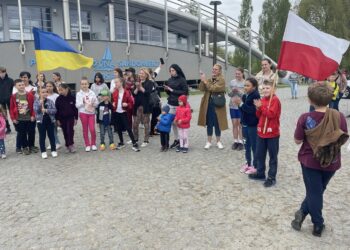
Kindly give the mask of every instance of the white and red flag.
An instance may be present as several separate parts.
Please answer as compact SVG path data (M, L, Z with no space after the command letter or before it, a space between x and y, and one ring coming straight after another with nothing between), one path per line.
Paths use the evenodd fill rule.
M278 69L292 71L311 78L315 80L324 80L334 72L336 71L342 59L343 54L346 52L349 46L350 42L346 40L337 38L329 34L322 32L311 25L295 14L290 11L288 15L288 18L284 35L282 42L280 54L278 62Z

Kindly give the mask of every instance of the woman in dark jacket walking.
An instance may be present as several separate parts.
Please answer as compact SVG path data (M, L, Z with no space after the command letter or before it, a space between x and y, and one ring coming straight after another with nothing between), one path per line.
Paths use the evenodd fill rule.
M178 99L181 95L188 95L188 87L187 83L186 78L181 68L176 64L172 64L169 68L169 72L171 76L168 81L167 85L164 86L164 90L168 95L168 105L170 108L169 114L176 114L176 107L178 107L179 106ZM177 126L174 123L172 127L173 128L174 134L174 141L172 145L169 147L174 148L179 146L179 138Z
M14 87L13 80L9 77L8 76L6 70L6 68L2 67L0 67L0 106L1 104L5 111L5 112L10 110L10 98L12 93L13 85ZM11 131L9 122L7 118L7 114L5 114L6 124L6 133L10 133Z

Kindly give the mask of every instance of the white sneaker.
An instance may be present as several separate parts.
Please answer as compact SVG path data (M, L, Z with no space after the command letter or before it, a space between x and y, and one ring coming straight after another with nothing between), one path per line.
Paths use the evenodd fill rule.
M217 146L219 149L223 149L224 147L222 143L221 142L220 140L218 143L217 141Z
M47 150L51 150L51 146L49 146L51 145L47 146L46 150L47 148Z
M148 146L149 142L143 142L141 145L141 147L145 147Z
M89 146L88 145L85 149L86 152L90 152L91 151L91 147Z
M51 154L53 158L56 158L58 155L56 151L52 151Z
M210 142L206 142L205 147L204 145L204 149L208 150L208 148L209 150L212 144Z
M44 152L41 154L42 158L43 159L47 159L48 157L46 152Z
M1 157L2 159L6 159L6 154L2 154Z
M96 145L92 145L91 149L94 151L97 151L97 149Z
M132 140L130 140L125 143L129 145L132 144Z
M61 147L61 145L57 143L56 146L56 150L60 149Z

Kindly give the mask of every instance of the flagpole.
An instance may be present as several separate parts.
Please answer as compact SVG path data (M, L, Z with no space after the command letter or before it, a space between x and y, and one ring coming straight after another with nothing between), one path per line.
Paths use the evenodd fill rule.
M20 47L20 52L23 56L25 53L25 46L24 42L23 27L22 11L22 7L21 0L18 0L18 6L19 16L20 32L20 38L21 42Z
M83 52L83 45L82 30L81 15L81 11L80 0L77 0L78 17L79 35L80 44L79 47L79 52Z
M272 90L273 88L273 92L270 96L268 107L267 111L269 111L273 96L275 94L275 90L277 85L278 79L278 68L275 73L275 76L273 81L273 85ZM263 130L263 134L266 134L267 126L268 119L267 116L266 117Z

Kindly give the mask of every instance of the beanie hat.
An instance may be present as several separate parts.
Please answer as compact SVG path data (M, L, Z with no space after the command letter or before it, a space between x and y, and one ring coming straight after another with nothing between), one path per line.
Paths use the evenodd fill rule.
M162 107L162 111L166 113L169 113L170 109L171 108L167 105L165 105Z
M177 99L180 101L184 103L185 104L187 104L187 96L186 95L182 95Z

